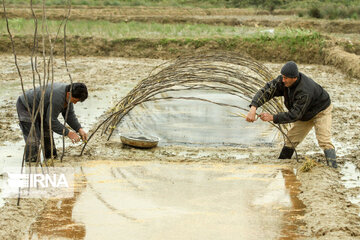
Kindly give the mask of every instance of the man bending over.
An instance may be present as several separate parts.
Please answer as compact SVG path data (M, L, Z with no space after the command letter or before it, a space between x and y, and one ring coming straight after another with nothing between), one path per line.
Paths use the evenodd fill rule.
M73 105L80 101L82 102L87 99L88 93L86 85L82 83L73 83L72 86L64 83L53 83L53 93L51 102L50 104L51 87L49 84L46 88L44 97L43 118L43 129L44 135L45 155L46 159L51 157L51 147L50 130L60 135L64 135L70 138L73 143L80 141L79 134L83 140L87 140L87 133L82 128L75 114ZM18 116L20 122L19 124L23 134L26 145L25 146L25 160L28 161L36 162L41 139L41 123L40 110L36 116L33 129L31 131L31 117L34 108L35 112L39 108L41 97L41 91L40 87L37 87L34 94L34 88L25 92L26 98L22 94L18 99L16 105ZM66 112L69 107L68 114L66 121L74 131L67 129L58 119L60 112L65 119ZM53 144L53 156L56 157L57 155L55 144ZM30 110L28 113L27 103ZM51 129L49 129L50 122L51 120ZM35 106L34 103L34 96L35 98Z
M285 144L280 154L279 159L287 159L291 158L295 150L291 142L296 146L304 139L310 130L314 127L317 139L320 146L323 150L328 164L337 169L335 149L331 141L331 135L332 115L331 117L332 106L329 94L318 84L304 74L298 71L298 68L295 62L291 61L285 64L281 70L281 74L275 79L269 82L255 94L250 105L250 109L245 120L253 123L256 119L256 109L274 97L279 96L283 96L285 105L289 112L283 112L273 115L269 113L262 113L258 116L264 121L272 121L277 124L294 123L287 134L289 139L286 139Z

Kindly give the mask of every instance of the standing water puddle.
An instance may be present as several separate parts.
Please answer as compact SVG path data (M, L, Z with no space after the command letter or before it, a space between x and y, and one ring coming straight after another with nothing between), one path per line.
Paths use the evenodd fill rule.
M300 237L297 233L304 224L301 220L305 207L297 196L299 192L299 183L291 170L283 166L267 165L211 164L202 164L196 163L184 164L145 162L129 162L95 161L84 164L81 168L84 180L76 191L74 198L54 201L50 201L41 215L31 227L30 238L49 239L56 238L71 239L190 239L293 239Z
M344 175L342 176L341 180L343 180L343 185L347 188L349 189L354 188L359 188L360 186L360 171L356 166L356 165L351 162L345 162L345 163L340 172L340 173ZM355 204L360 205L360 193L359 195L350 197L349 200L351 203ZM360 217L360 212L359 215Z

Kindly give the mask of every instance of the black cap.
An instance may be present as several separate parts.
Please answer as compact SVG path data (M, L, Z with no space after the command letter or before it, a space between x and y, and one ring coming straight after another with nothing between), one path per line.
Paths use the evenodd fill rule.
M289 61L283 66L281 70L281 74L286 76L287 77L291 78L295 78L299 76L298 68L295 62L291 61Z

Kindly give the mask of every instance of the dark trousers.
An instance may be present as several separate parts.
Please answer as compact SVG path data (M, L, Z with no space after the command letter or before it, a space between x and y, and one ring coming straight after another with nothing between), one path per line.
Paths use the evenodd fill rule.
M22 103L19 98L16 106L20 122L19 124L22 131L25 142L25 161L36 161L40 146L41 142L41 120L39 116L35 121L33 129L31 131L31 118L26 108ZM51 158L51 139L50 135L49 126L44 122L44 126L43 130L44 134L44 138L45 158ZM55 157L57 156L57 152L54 141L52 137L53 145L53 156Z

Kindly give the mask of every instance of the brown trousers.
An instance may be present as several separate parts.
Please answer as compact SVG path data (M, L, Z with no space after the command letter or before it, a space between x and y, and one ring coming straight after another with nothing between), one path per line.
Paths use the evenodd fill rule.
M331 113L333 107L332 104L329 107L319 113L309 121L298 121L294 122L291 128L287 134L289 138L295 147L302 141L313 127L315 127L316 138L317 138L319 145L323 150L328 149L334 149L334 146L331 141L332 114ZM288 147L293 147L287 138L284 145Z

